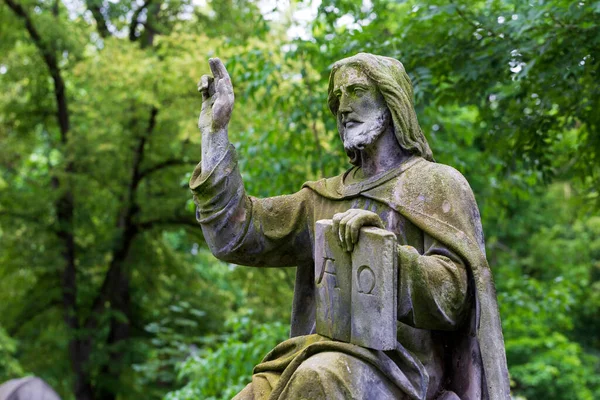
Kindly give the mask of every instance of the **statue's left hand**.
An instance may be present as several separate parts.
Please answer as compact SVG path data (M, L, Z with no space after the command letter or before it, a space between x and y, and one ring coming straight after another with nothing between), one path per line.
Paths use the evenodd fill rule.
M333 216L333 233L339 238L342 248L349 252L353 250L355 244L358 242L360 230L363 226L372 226L382 228L384 228L384 224L378 214L370 211L359 209L350 209L347 211L342 213L338 213Z

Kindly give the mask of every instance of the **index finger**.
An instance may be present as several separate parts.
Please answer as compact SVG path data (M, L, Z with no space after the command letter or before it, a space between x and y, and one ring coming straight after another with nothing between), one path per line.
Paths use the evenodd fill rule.
M216 80L225 79L230 80L229 74L228 73L222 61L218 58L212 58L210 59L209 60L209 65L215 79Z

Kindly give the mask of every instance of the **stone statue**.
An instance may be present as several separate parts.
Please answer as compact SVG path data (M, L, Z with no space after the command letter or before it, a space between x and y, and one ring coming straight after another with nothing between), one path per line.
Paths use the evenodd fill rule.
M298 193L263 199L246 196L234 147L229 143L227 129L235 98L230 78L220 59L208 60L214 76L203 76L198 87L203 97L199 126L202 136L202 159L189 182L197 207L197 217L211 251L219 259L246 266L297 267L290 338L273 349L254 370L252 381L235 399L467 399L509 399L509 381L494 285L486 258L479 212L472 192L465 178L455 169L434 162L432 152L420 128L414 108L412 82L399 61L391 58L361 53L334 63L329 80L328 105L337 120L339 134L353 167L340 176L305 183ZM361 346L351 340L335 340L323 332L327 330L327 313L318 315L318 288L324 273L333 274L322 246L334 246L329 239L336 238L338 246L352 257L370 236L375 246L391 246L384 233L394 241L385 262L395 275L390 296L397 307L382 320L381 329L394 329L396 340L377 349L372 340ZM358 292L372 295L374 275L368 275ZM363 327L378 335L372 322Z
M30 376L22 378L9 380L0 385L0 400L32 400L36 399L47 400L61 400L58 394L42 379L34 376Z

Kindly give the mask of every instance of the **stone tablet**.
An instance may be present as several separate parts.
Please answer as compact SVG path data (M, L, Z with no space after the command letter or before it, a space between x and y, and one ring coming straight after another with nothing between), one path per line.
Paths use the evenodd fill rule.
M396 239L394 233L378 228L362 228L357 246L351 253L343 250L333 232L331 220L321 220L316 223L315 262L315 277L317 301L316 324L317 333L335 339L378 350L390 350L396 348L397 290L397 270Z
M352 272L351 265L351 253L345 252L340 246L333 232L331 220L321 220L316 222L315 235L315 276L317 305L316 318L316 332L325 336L346 342L351 342L351 277Z

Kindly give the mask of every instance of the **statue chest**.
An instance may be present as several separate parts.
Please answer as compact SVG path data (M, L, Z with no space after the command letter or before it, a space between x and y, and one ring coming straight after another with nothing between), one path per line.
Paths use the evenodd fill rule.
M385 204L375 200L363 197L358 197L350 199L336 200L331 200L323 197L316 199L310 226L311 232L311 236L314 244L314 229L316 221L323 219L331 219L334 214L344 212L351 208L368 210L377 213L381 218L385 225L386 229L396 234L396 238L399 245L409 245L417 249L420 254L424 254L424 236L422 231L402 215Z

